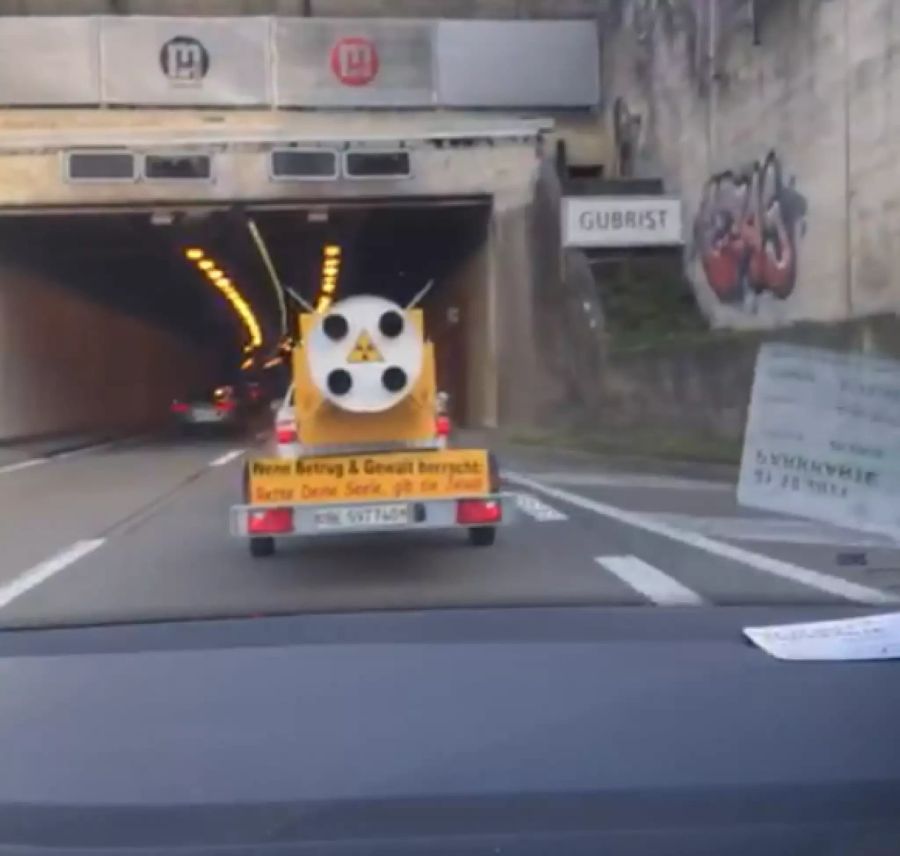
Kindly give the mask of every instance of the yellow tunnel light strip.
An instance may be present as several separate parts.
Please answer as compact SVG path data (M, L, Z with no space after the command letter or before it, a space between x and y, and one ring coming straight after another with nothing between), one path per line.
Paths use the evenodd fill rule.
M204 258L204 253L202 249L194 247L185 250L185 256L190 260L194 261L199 260Z
M341 253L341 248L336 245L326 245L323 250L323 253L326 258L336 258L340 257Z

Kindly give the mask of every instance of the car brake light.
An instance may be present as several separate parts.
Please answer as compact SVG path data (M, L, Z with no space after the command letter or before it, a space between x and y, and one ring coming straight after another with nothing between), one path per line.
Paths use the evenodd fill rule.
M278 444L288 444L296 442L297 438L297 433L296 426L292 423L281 423L276 425L276 439Z
M235 409L235 402L231 400L225 400L217 402L216 406L217 409L224 412L229 412Z
M457 502L457 523L464 525L479 525L495 523L500 521L502 517L501 503L495 500L477 499L464 499Z
M449 417L445 415L440 415L436 417L435 429L438 437L449 437L451 425Z
M178 414L185 413L189 410L188 404L178 401L173 401L170 406L170 412Z
M280 507L251 510L248 515L248 533L253 534L281 534L293 532L293 509Z

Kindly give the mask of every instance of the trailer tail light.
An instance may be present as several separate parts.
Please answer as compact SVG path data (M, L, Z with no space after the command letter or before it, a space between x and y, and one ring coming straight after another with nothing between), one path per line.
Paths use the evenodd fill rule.
M461 525L482 525L498 523L502 517L502 509L499 501L490 499L464 499L457 502L457 523Z
M436 433L438 437L448 437L451 429L451 423L449 417L445 415L440 415L436 417L435 427Z
M176 414L182 414L187 413L189 409L189 405L185 403L176 400L171 403L170 408L171 413Z
M294 527L293 520L293 509L276 507L251 510L248 514L248 532L252 535L263 535L284 534L292 532Z
M278 444L291 444L297 442L297 429L293 422L276 423L276 440Z

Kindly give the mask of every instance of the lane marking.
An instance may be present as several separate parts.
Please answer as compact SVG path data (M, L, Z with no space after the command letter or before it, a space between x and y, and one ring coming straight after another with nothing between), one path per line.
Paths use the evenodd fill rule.
M602 487L686 491L734 491L736 485L723 481L715 481L669 476L660 476L625 473L544 472L543 472L524 474L528 477L539 479L543 482L555 485L577 487Z
M0 467L0 474L15 472L48 463L52 459L44 457L41 457L18 462Z
M673 513L654 513L647 515L652 520L708 535L730 540L801 544L813 544L848 547L898 549L900 542L885 535L844 528L821 522L789 518L734 516L713 517Z
M515 493L515 499L517 508L524 513L539 522L551 522L568 520L568 515L549 505L531 494L523 493Z
M517 473L505 472L502 476L511 483L559 500L599 515L729 560L749 566L757 570L852 601L869 605L900 603L900 596L832 576L707 537L653 520L647 516L594 500L562 489L549 487Z
M8 583L0 587L0 610L14 600L45 581L75 562L97 549L105 543L105 538L78 541L49 559L36 565Z
M209 466L213 467L217 467L225 465L231 462L244 454L245 449L234 449L222 455L210 462Z
M0 466L0 475L30 468L47 463L69 459L84 454L91 453L118 445L130 440L140 439L143 435L139 435L133 438L120 438L82 447L59 453L39 457L3 466Z
M704 599L695 592L664 572L634 556L596 556L595 561L626 584L654 603L669 606L696 606L705 604Z

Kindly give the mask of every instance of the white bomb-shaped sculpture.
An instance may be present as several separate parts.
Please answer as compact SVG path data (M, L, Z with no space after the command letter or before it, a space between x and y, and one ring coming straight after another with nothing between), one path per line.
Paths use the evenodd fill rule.
M349 297L334 303L326 313L317 319L310 333L306 349L308 364L312 381L323 396L337 407L350 412L371 413L388 410L408 395L418 379L422 369L424 347L421 332L398 304L381 297L365 295Z

